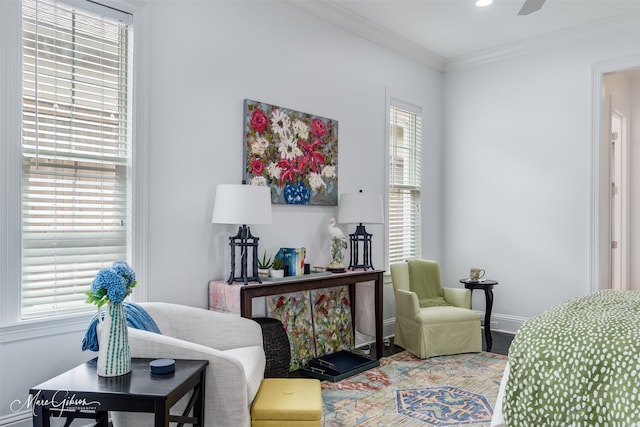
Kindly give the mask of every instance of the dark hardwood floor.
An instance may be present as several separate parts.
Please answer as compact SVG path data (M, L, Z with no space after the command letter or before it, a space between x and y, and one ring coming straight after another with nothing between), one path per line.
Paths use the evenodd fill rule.
M491 352L494 353L504 355L508 355L508 351L514 336L513 334L505 333L504 332L492 331L492 337L493 343ZM486 347L484 336L484 332L483 335L483 349L487 348Z

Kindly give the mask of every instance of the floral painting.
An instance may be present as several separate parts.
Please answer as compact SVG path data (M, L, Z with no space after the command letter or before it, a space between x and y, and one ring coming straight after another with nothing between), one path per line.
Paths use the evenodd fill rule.
M263 185L271 188L272 203L280 204L337 205L338 161L338 121L247 99L244 105L244 172L246 182L252 185Z

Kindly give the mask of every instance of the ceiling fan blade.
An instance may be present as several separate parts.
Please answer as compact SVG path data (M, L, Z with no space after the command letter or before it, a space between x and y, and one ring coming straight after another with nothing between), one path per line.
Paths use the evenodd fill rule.
M546 0L526 0L522 7L518 13L518 15L527 15L532 13L538 10L542 7Z

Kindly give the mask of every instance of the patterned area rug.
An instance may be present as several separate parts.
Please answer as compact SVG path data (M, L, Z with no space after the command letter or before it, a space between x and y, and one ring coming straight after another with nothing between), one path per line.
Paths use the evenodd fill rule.
M361 426L372 427L459 426L471 427L489 426L502 375L507 360L506 356L490 353L467 354L420 359L408 352L404 351L389 357L383 358L379 367L335 383L322 381L324 427L350 427Z

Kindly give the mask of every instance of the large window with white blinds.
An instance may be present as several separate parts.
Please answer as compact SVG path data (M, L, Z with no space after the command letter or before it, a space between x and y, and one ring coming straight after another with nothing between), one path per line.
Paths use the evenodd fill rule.
M22 151L22 278L21 309L22 319L95 309L85 302L85 294L98 270L119 259L130 260L131 102L130 98L132 29L130 23L130 15L88 2L86 10L78 0L73 0L73 5L51 0L23 0Z
M396 101L392 99L390 108L389 177L388 217L389 221L388 250L388 263L393 263L420 256L421 212L420 206L421 176L421 112L419 108Z

